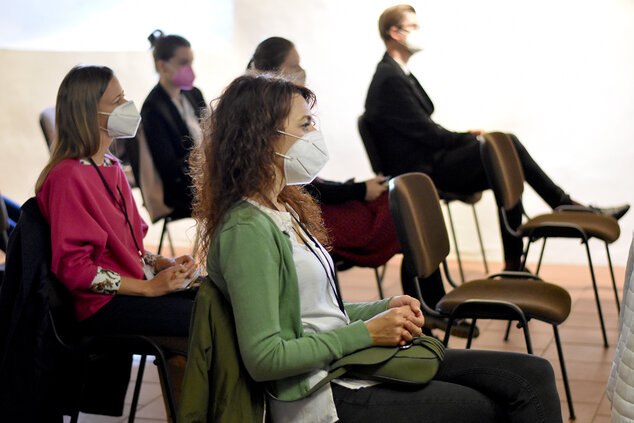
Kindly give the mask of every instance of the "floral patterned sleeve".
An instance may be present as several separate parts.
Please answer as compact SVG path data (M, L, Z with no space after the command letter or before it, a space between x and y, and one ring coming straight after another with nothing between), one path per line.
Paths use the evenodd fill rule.
M144 263L152 269L155 274L157 271L156 264L159 257L159 255L154 254L148 251L145 251L143 258Z
M91 291L99 294L110 295L114 295L118 292L121 282L121 278L120 274L110 270L104 269L98 266L98 271L90 286Z

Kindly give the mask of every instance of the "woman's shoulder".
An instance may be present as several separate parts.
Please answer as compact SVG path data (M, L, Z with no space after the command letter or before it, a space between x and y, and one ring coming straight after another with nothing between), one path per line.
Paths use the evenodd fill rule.
M69 158L61 161L56 165L52 168L47 177L47 181L50 180L52 181L60 179L68 180L69 179L83 179L83 175L85 167L85 165L81 164L79 159L73 158Z
M222 222L222 231L240 226L248 226L266 228L275 227L274 223L262 212L256 207L245 200L236 203L226 214Z
M169 97L163 88L158 84L153 87L153 88L146 97L142 106L142 111L154 108L156 105L164 103L169 101Z

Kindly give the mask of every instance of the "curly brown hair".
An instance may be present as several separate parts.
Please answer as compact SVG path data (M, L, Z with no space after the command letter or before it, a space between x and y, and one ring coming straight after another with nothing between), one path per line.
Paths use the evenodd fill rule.
M192 153L190 160L192 177L194 184L193 216L198 224L199 247L196 254L200 262L204 263L211 240L223 217L234 205L245 197L252 197L270 192L275 182L275 159L274 140L279 136L278 129L282 128L291 110L292 99L296 95L302 96L312 109L315 103L315 94L308 89L281 78L269 74L247 75L236 78L211 105L208 114L203 120L203 141ZM288 204L298 213L300 220L321 243L328 245L328 235L323 223L319 207L308 193L301 186L286 186L277 197L279 202Z

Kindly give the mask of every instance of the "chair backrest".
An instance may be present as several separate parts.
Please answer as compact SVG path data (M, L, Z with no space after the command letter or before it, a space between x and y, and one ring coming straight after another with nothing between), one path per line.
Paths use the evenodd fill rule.
M129 143L127 147L128 155L136 183L141 190L143 201L153 223L169 215L174 210L164 203L164 196L163 183L153 161L146 139L142 122L138 128L136 137L128 141Z
M8 212L4 201L0 192L0 237L6 249L8 245L8 231L10 226Z
M437 192L431 179L424 173L407 173L391 179L389 185L389 198L390 210L395 226L398 238L405 257L409 258L415 269L417 276L426 278L436 271L449 253L449 240Z
M481 146L481 153L483 164L487 177L495 196L498 206L507 211L512 209L521 201L524 185L524 175L521 163L512 139L508 134L497 132L493 132L484 134L484 140Z
M39 116L39 120L42 131L47 145L50 149L54 138L55 132L55 107L49 107L42 110Z
M376 140L371 132L366 119L362 114L358 119L358 129L364 145L365 149L367 155L373 170L377 174L384 174L385 168L378 151Z

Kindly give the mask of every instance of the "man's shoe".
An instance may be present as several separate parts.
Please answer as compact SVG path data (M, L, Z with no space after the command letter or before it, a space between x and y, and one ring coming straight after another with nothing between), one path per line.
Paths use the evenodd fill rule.
M630 204L625 204L620 206L614 207L609 207L603 208L590 205L588 208L593 211L607 216L610 216L618 220L626 214L630 208Z
M451 330L451 335L462 338L468 338L471 325L471 323L465 319L454 321ZM431 316L425 316L425 327L431 329L438 329L445 330L448 322L448 318L439 318ZM474 330L473 338L479 337L479 330L477 325Z

